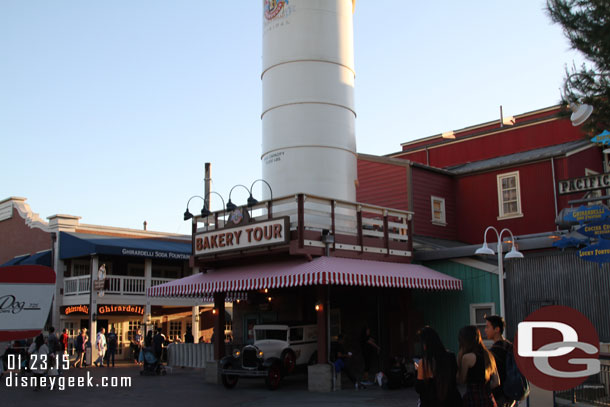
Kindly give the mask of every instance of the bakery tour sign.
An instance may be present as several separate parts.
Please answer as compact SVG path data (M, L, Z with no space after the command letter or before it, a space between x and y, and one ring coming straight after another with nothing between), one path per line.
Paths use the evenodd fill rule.
M195 256L204 256L210 254L216 254L225 252L238 251L256 248L285 244L289 242L289 217L283 217L261 222L249 223L242 222L237 226L220 229L196 234L194 240L194 252Z

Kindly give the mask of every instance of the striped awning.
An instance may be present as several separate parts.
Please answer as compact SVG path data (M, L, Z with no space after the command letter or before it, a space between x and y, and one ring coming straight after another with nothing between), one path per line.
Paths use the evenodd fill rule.
M195 297L208 296L217 292L226 292L231 293L270 288L277 288L314 285L336 285L409 288L437 290L462 290L462 281L421 265L385 262L329 257L320 257L311 261L297 260L224 268L201 273L153 287L148 290L148 295L155 297Z

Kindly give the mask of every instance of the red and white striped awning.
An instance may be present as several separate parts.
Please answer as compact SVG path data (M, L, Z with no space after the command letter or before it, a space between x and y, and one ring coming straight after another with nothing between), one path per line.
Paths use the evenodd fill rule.
M148 295L156 297L193 297L208 296L216 292L238 292L268 288L276 288L324 284L360 286L409 288L440 290L462 290L462 281L421 265L385 262L329 257L320 257L311 261L297 260L225 268L201 273L153 287L148 290Z

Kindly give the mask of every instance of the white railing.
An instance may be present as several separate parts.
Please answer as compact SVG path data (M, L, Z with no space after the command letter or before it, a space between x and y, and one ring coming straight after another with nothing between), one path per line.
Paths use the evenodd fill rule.
M260 202L249 210L253 219L259 222L268 219L270 207L274 218L286 216L290 218L290 229L297 232L300 246L306 245L324 247L322 242L305 238L306 234L310 231L322 232L326 229L336 235L335 244L339 249L402 256L411 256L410 227L413 216L413 212L373 205L335 200L311 195L299 194L291 196L274 199L271 206L269 201ZM229 212L223 209L206 218L197 215L198 233L223 228Z
M130 295L145 295L146 291L146 277L119 276L109 275L107 277L108 282L105 291L106 294ZM64 278L64 295L72 295L89 294L91 285L91 276L81 276L77 277L72 277ZM151 287L175 280L164 278L153 278L151 281Z
M74 277L64 278L64 295L74 295L87 294L90 292L91 278L90 276L80 276L78 277Z
M173 281L175 279L161 278L152 278L151 281L151 287L152 287L163 284L167 282Z
M408 224L414 214L408 211L386 208L380 206L335 200L309 195L304 195L303 202L303 227L307 230L316 230L331 229L334 221L335 232L339 234L356 236L360 233L366 236L384 238L384 222L387 222L388 239L402 241L408 241ZM296 230L299 225L299 212L298 195L273 199L272 212L274 218L285 216L289 216L291 230ZM198 222L208 222L208 230L216 230L215 219L218 219L218 228L223 228L228 213L225 209L217 212L208 218L196 217ZM269 200L257 204L250 209L253 218L258 221L267 220ZM361 229L358 228L359 218L361 222ZM198 229L202 231L206 229Z

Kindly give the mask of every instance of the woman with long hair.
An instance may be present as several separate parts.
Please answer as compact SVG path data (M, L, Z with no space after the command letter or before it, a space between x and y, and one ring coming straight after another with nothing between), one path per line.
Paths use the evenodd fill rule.
M457 367L455 355L447 351L436 331L428 326L426 326L417 333L422 347L422 358L417 367L417 379L415 387L420 396L420 407L451 407L462 406L461 397L456 384Z
M463 398L464 406L469 407L498 407L492 393L492 389L499 385L499 377L494 357L484 345L482 339L479 329L475 326L465 326L459 332L458 377L458 382L466 384L467 390Z
M41 332L35 339L28 350L30 357L29 366L30 370L36 379L36 383L34 388L34 392L41 388L40 384L41 380L47 369L47 366L50 361L48 360L49 350L48 346L45 343L44 335Z

